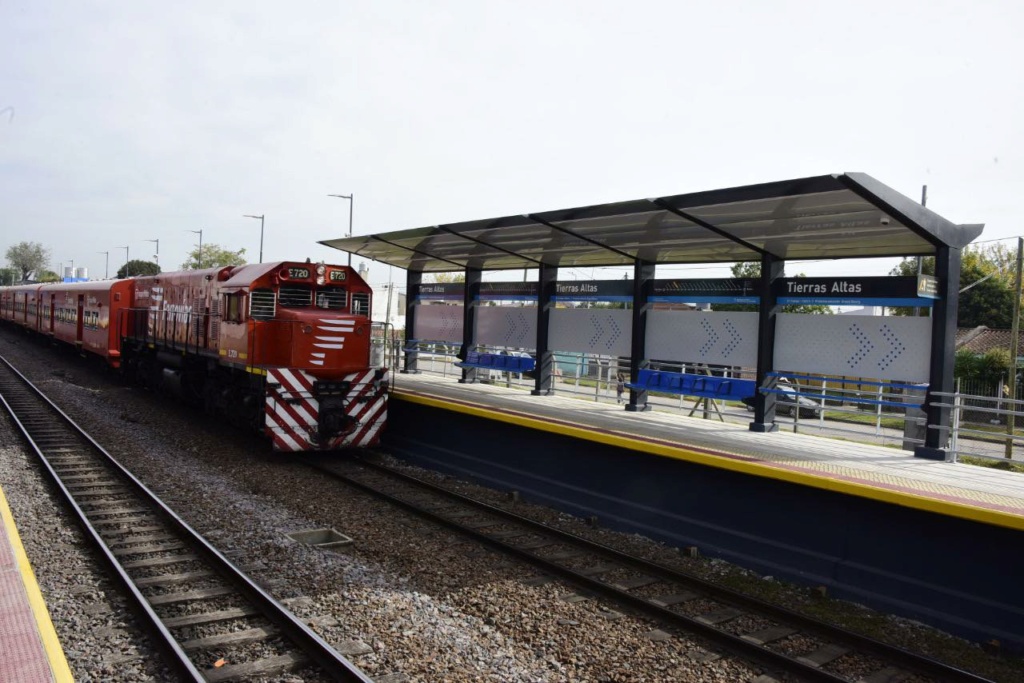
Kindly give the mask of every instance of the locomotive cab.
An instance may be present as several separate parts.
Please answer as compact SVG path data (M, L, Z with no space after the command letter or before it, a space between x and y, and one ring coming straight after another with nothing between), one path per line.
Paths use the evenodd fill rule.
M220 354L237 357L249 365L263 368L266 374L265 428L278 450L330 449L353 445L362 446L375 444L386 415L386 369L369 367L371 345L370 288L350 267L303 263L279 263L255 279L246 278L248 287L232 287L241 278L233 271L227 272L222 290L224 303ZM240 318L247 307L247 321L233 332L230 323ZM250 333L239 336L245 327Z

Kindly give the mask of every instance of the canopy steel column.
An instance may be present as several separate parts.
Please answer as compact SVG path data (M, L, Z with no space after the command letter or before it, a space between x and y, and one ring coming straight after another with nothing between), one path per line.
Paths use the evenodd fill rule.
M466 361L469 353L477 350L476 337L476 329L477 309L480 304L480 294L482 278L482 270L478 268L466 268L465 273L463 312L463 344L458 356L462 361ZM477 372L490 372L485 369L463 367L460 383L471 383L477 381Z
M630 371L630 383L637 382L640 370L647 365L646 342L646 324L650 298L653 292L656 264L638 259L634 263L634 279ZM647 392L630 389L629 400L625 407L626 411L635 412L647 410Z
M531 395L550 395L554 393L554 357L548 345L551 313L555 306L554 301L558 268L541 263L539 267L539 277L537 293L536 355L535 370L535 387Z
M403 361L403 367L399 372L403 374L418 374L418 349L411 345L415 338L415 327L417 306L416 302L419 298L419 290L423 277L423 271L407 270L406 301L406 315L405 338Z
M935 258L935 275L939 283L939 298L935 301L932 311L932 340L930 364L929 390L925 408L928 424L924 445L915 447L915 457L937 460L946 460L948 455L945 449L950 435L951 408L934 405L938 403L951 404L951 396L932 397L932 392L952 393L954 389L955 340L957 325L960 271L961 267L961 250L947 246L938 246Z
M763 254L761 261L760 296L758 330L757 377L756 381L757 387L774 388L778 379L768 374L774 369L774 354L776 323L779 310L774 288L774 282L783 276L785 261L769 254ZM756 432L770 432L778 429L775 422L776 402L776 393L762 394L759 390L755 395L754 421L749 425L749 430Z

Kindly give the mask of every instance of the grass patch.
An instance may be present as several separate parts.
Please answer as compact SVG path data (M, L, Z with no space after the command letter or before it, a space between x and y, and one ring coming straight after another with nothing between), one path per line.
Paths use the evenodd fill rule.
M1024 463L1015 462L1005 459L982 458L969 456L963 456L956 459L959 463L1014 472L1024 472Z

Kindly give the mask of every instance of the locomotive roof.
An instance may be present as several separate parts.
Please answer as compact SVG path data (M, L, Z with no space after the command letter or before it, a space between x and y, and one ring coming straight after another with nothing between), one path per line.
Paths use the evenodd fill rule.
M957 225L863 173L843 173L694 193L431 226L369 235L324 240L319 243L408 270L435 272L477 268L485 270L520 269L545 265L569 267L624 266L641 260L652 263L725 263L760 260L764 254L787 260L933 255L940 246L964 247L982 233L983 225Z

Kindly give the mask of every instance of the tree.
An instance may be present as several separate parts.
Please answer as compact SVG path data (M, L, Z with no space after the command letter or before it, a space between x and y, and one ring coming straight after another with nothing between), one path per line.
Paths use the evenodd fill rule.
M734 278L739 279L759 279L761 275L761 266L759 262L740 262L732 264L731 271ZM782 312L786 313L809 314L824 314L829 315L833 313L831 307L824 305L791 304L783 307ZM735 312L739 311L758 312L758 306L754 304L714 304L714 310L724 312ZM805 277L802 273L796 277Z
M445 272L433 274L433 282L438 283L465 283L465 273Z
M1006 249L998 245L988 248L966 248L962 254L959 287L958 317L957 324L961 327L975 327L982 325L998 329L1009 329L1012 325L1015 256L1009 259ZM917 274L917 258L907 257L889 272L894 276L908 276ZM935 267L934 257L925 257L922 261L922 274L934 275ZM899 307L890 309L893 315L902 316L914 315L914 308Z
M236 252L225 249L216 244L203 244L201 252L198 246L188 254L188 259L180 266L184 270L195 270L193 269L243 265L247 262L244 256L246 249L242 248Z
M131 260L117 270L116 278L121 279L134 276L139 276L158 275L161 271L157 263L141 260Z
M62 280L61 276L57 273L51 270L43 269L37 273L36 281L43 283L48 283L61 282Z
M40 271L50 260L50 251L37 242L22 242L8 248L6 255L7 260L12 267L20 271L20 281L27 281L32 273Z
M0 286L6 286L13 285L20 281L20 272L14 268L0 268Z

